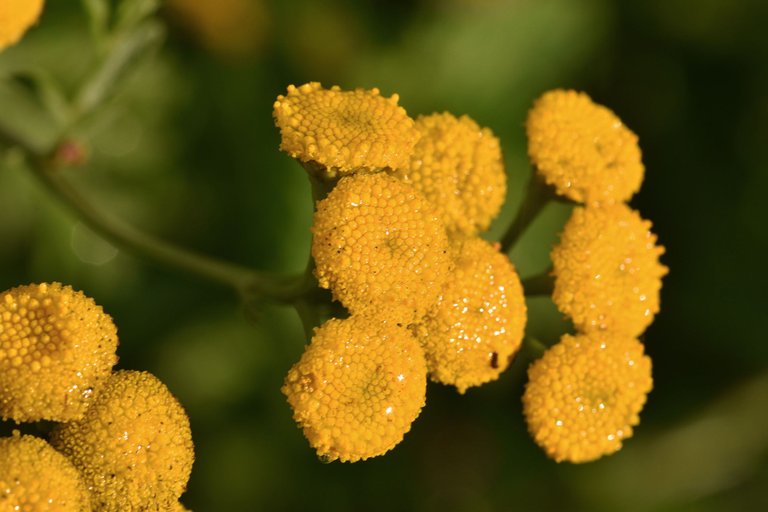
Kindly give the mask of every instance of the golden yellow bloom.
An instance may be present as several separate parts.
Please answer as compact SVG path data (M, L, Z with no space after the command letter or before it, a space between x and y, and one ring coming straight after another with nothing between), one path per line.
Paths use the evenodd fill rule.
M536 443L545 450L548 456L559 462L566 461L577 463L590 461L619 450L623 440L632 436L632 427L639 423L639 414L652 387L651 361L643 352L643 346L636 339L613 333L593 333L575 336L564 335L560 342L547 350L543 356L529 367L528 374L529 380L523 396L524 412L529 430Z
M89 512L90 508L88 494L78 472L70 462L42 439L27 435L21 436L16 430L11 437L0 438L0 510L4 512L8 511L41 512Z
M282 389L294 411L294 418L319 456L329 461L338 459L344 462L353 462L384 454L401 441L425 403L426 381L426 367L423 353L416 340L405 327L400 327L385 319L369 316L354 315L346 320L331 319L316 330L300 361L290 369Z
M168 509L177 501L186 488L194 457L189 421L181 405L157 378L147 372L119 371L114 373L96 395L82 420L59 425L51 434L51 444L69 458L79 470L91 492L92 509L103 512L115 512L131 510Z
M53 283L17 287L0 294L0 416L18 421L36 421L41 420L68 421L82 416L92 393L108 376L117 359L115 353L118 341L116 328L111 319L93 300L67 286Z
M639 214L622 203L601 207L577 207L561 233L560 242L551 253L555 278L553 300L560 310L571 317L576 327L581 331L610 330L622 332L632 336L640 335L653 320L654 315L659 311L659 296L662 278L669 270L658 261L665 248L656 245L657 237L650 231L651 223L641 218Z
M359 172L373 172L387 168L394 169L406 167L415 143L419 136L413 121L398 104L399 97L396 93L389 98L382 97L378 89L366 90L342 91L337 85L328 90L315 81L298 87L289 85L287 95L279 95L274 105L274 116L276 124L281 132L281 150L304 162L314 162L324 169L325 176L331 177Z
M527 121L528 147L529 155L538 172L548 184L553 185L557 193L578 202L599 203L628 200L639 188L643 179L644 169L636 135L626 127L612 111L595 103L585 94L570 90L555 90L546 93L537 100L529 113Z
M499 141L488 128L482 128L466 115L458 118L447 112L418 117L416 127L421 134L410 160L410 166L399 170L394 175L412 185L418 190L435 206L449 230L471 235L487 228L500 210L506 195L506 176L503 165Z
M424 349L431 378L436 381L456 386L460 393L464 393L469 386L476 386L495 379L506 369L511 359L520 347L526 321L526 304L521 284L514 267L507 257L490 244L479 238L471 238L460 244L455 270L451 274L437 304L416 328L416 333Z
M0 4L0 50L16 43L29 28L38 20L44 4L43 0L3 0Z
M316 263L316 275L322 287L331 289L335 297L354 314L377 308L387 310L390 318L405 322L411 322L421 318L436 301L450 270L447 235L443 224L426 199L412 187L384 173L370 175L360 174L343 178L324 200L319 201L314 219L312 253Z

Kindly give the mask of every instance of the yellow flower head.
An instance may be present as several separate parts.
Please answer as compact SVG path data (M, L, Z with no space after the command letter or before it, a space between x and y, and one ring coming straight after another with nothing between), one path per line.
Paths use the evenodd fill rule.
M319 456L330 461L338 459L344 462L353 462L384 454L401 441L425 403L426 383L426 367L423 353L416 340L407 329L377 317L354 315L346 320L331 319L316 330L300 361L290 369L282 389L294 411L294 418Z
M337 86L325 90L318 82L311 82L299 87L289 86L287 94L279 96L274 104L274 117L281 134L281 149L302 162L314 162L324 169L325 176L331 177L359 172L374 172L385 168L394 169L406 167L415 143L419 136L413 121L398 104L399 96L395 94L389 98L382 97L378 89L366 90L343 91Z
M471 235L488 228L502 206L506 193L506 176L503 165L499 141L488 128L482 128L466 115L458 118L447 112L418 117L416 127L421 134L410 160L410 166L396 172L395 176L411 184L425 196L435 206L449 230Z
M42 512L46 511L69 512L90 512L88 493L77 470L65 457L40 438L27 435L21 436L16 430L11 437L0 438L0 509L4 512L9 511Z
M3 0L0 4L0 50L16 43L22 36L38 19L43 7L43 0Z
M585 94L570 90L555 90L546 93L537 100L529 113L527 121L528 149L529 155L538 172L548 184L553 185L557 193L577 202L588 203L626 201L639 189L643 178L644 169L636 135L626 127L612 111L595 103Z
M0 294L0 416L18 421L36 421L41 420L68 421L82 416L92 393L108 376L117 359L115 353L118 341L116 328L111 319L93 300L67 286L53 283L17 287Z
M489 243L479 238L471 238L461 244L455 267L436 305L415 330L424 349L431 378L436 381L456 386L459 392L464 393L469 386L476 386L495 379L507 368L510 360L520 347L526 321L526 308L523 291L516 271L506 255L502 254Z
M523 396L524 412L529 430L536 443L554 460L577 463L591 461L619 450L623 440L632 436L632 427L639 423L639 414L652 387L651 361L643 352L643 346L636 339L612 333L592 333L574 336L564 335L560 342L547 350L543 356L529 367L528 374L529 380Z
M157 378L147 372L119 371L114 373L96 395L82 420L59 425L52 433L51 443L73 461L91 490L91 502L93 510L112 512L131 510L167 509L177 501L186 487L194 457L189 421L181 405Z
M316 275L322 287L331 289L335 297L353 313L374 309L387 309L390 313L390 318L405 322L411 322L422 317L435 302L450 270L447 235L443 224L426 199L412 187L384 173L370 175L362 174L342 178L326 198L318 203L314 219L312 253L316 263Z
M561 233L560 242L551 252L555 278L553 300L560 310L571 318L580 331L611 330L637 336L645 330L659 310L659 296L662 278L669 270L658 261L665 248L656 245L656 236L650 231L651 223L641 218L639 214L622 203L601 207L577 207Z

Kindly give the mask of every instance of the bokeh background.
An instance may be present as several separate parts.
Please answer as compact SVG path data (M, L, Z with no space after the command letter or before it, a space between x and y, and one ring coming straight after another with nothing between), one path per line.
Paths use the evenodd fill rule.
M489 236L498 236L514 214L529 176L523 122L533 98L553 87L578 88L614 110L639 135L647 169L644 187L631 203L650 219L668 253L662 259L671 269L662 292L662 311L643 338L654 363L655 386L634 437L614 456L586 465L557 464L547 459L527 435L520 405L527 360L522 356L499 381L461 395L443 386L429 385L427 405L403 443L388 455L353 465L319 463L291 418L291 412L279 390L285 373L301 354L305 339L294 311L266 305L257 316L246 315L229 291L135 258L97 237L39 186L16 150L0 147L0 290L29 282L60 281L86 291L115 318L121 335L119 367L152 371L168 384L190 413L197 457L185 502L194 511L317 510L606 510L718 511L768 510L768 340L766 336L768 215L768 3L761 0L661 0L614 2L599 0L450 0L390 1L168 0L159 17L166 32L163 47L140 60L112 100L78 127L76 135L89 146L90 163L65 173L99 207L182 246L260 269L289 272L302 270L307 257L312 206L303 169L278 150L279 136L271 117L272 101L289 85L315 80L348 88L378 86L386 95L397 92L410 115L446 110L472 117L501 137L509 178L509 200ZM44 141L52 121L16 76L20 71L46 74L70 95L96 60L88 18L79 2L50 0L40 24L17 46L0 53L0 122ZM546 269L548 252L570 209L551 204L510 255L524 277ZM549 344L567 327L546 297L530 300L530 331Z

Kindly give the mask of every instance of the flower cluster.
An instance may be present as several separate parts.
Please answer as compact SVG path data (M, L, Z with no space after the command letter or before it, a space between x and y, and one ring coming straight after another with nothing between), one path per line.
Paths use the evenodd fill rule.
M111 371L116 362L117 330L111 318L91 299L67 286L44 284L14 287L0 295L0 416L17 422L56 421L48 442L38 437L14 435L0 440L0 503L7 504L14 510L108 511L173 510L186 487L194 457L189 421L182 407L163 384L149 373L133 371Z
M312 254L319 286L327 288L352 316L345 319L331 319L317 329L301 360L289 371L283 390L294 411L294 417L318 455L327 460L356 461L385 453L401 440L425 403L425 377L456 387L460 393L499 377L521 345L526 318L526 308L520 279L508 258L478 236L498 213L506 193L506 180L498 138L469 118L439 113L411 119L397 103L398 97L382 98L379 91L324 89L316 82L291 88L274 103L274 117L282 137L281 148L302 163L316 178L333 184L331 192L317 203L313 226Z
M658 311L661 280L668 270L658 260L664 249L657 245L650 223L624 203L639 189L643 174L637 138L609 109L593 103L583 92L557 90L546 93L536 101L528 117L529 154L539 177L554 187L554 193L584 204L575 208L551 254L554 279L553 300L559 309L571 319L578 332L575 336L566 335L529 368L529 381L523 399L529 429L536 442L554 459L575 462L589 461L618 450L639 420L638 415L652 386L650 361L636 337L642 334Z

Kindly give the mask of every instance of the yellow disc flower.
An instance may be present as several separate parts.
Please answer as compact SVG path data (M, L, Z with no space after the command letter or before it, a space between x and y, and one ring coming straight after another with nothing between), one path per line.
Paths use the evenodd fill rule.
M571 317L576 327L581 331L610 330L622 332L636 337L645 330L659 310L661 279L669 270L658 261L665 248L656 245L657 236L650 231L652 224L622 202L604 207L577 207L561 233L560 241L551 254L555 278L553 300L562 312Z
M82 421L61 424L52 432L51 439L53 446L70 458L81 473L91 492L92 509L104 512L114 512L132 510L167 510L176 502L185 490L194 458L189 422L186 413L164 384L147 372L117 371L96 394Z
M0 416L20 422L41 420L68 421L82 416L92 393L108 376L117 359L115 353L118 341L116 328L110 317L91 299L67 286L54 283L16 287L0 294Z
M420 319L436 301L442 286L448 276L451 264L448 249L448 241L444 226L428 201L412 187L384 173L370 175L362 174L342 178L326 198L318 203L314 219L312 253L316 263L316 273L320 286L331 289L335 297L354 314L373 309L387 309L391 318L407 323Z
M0 511L50 512L90 512L90 506L87 491L76 468L63 456L42 439L27 435L22 436L15 430L11 437L0 438Z
M547 350L543 356L529 367L528 374L529 380L523 396L524 412L529 430L536 443L554 460L578 463L591 461L619 450L624 439L628 439L633 433L632 427L639 423L639 414L652 387L651 360L644 353L642 344L633 338L611 333L593 333L574 336L564 335L560 342Z
M300 161L314 163L321 167L326 178L358 172L373 172L387 168L394 169L406 167L419 134L414 127L414 122L398 104L399 97L396 93L389 98L381 97L379 89L343 91L337 86L324 90L319 82L311 82L299 87L289 86L287 94L278 96L273 112L276 124L281 132L281 149Z
M480 385L495 379L506 369L511 359L520 347L526 321L526 305L521 283L514 267L507 257L490 244L479 238L471 238L460 244L455 267L436 305L416 328L416 332L425 352L431 378L436 381L456 386L460 393L464 393L468 387Z
M488 128L482 128L467 116L456 117L447 112L418 117L416 127L421 134L410 160L410 166L399 170L394 175L412 185L418 190L435 206L449 230L471 235L487 229L500 210L506 195L506 178L499 141Z
M570 90L555 90L546 93L537 100L529 113L526 126L528 138L528 153L537 171L547 183L554 186L557 193L577 202L590 203L605 203L628 200L640 187L644 172L637 136L625 126L612 111L593 102L586 94Z
M40 15L44 4L43 0L3 0L0 4L0 50L16 43L22 36L38 19Z
M378 317L354 315L346 320L331 319L316 330L300 361L290 369L282 389L294 411L294 418L319 456L328 461L339 459L343 462L353 462L384 454L401 441L425 403L426 383L426 367L423 353L417 341L406 328Z

